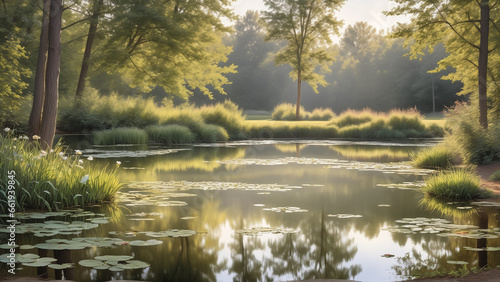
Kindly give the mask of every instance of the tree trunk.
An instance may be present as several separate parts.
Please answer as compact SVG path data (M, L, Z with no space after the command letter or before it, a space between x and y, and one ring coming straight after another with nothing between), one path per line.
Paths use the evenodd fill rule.
M488 44L489 28L490 14L489 16L490 9L489 4L489 0L482 0L480 5L481 5L480 33L480 45L478 67L478 73L479 107L479 123L484 129L488 129L487 110L487 80L488 58Z
M298 91L296 107L296 120L300 120L300 109L301 91L301 71L299 68L298 73Z
M43 113L41 125L40 136L45 143L42 142L43 146L47 149L52 147L55 134L58 103L58 89L60 68L61 52L61 47L60 43L61 37L61 22L63 9L62 8L62 0L51 0L49 27L49 44L46 75L45 92L45 97L43 109Z
M86 80L88 75L89 62L91 55L92 46L94 41L97 29L99 18L100 9L103 4L103 0L94 0L93 5L93 14L91 20L90 26L87 39L86 46L82 63L80 75L76 92L75 99L79 103L82 99L83 93L85 89Z
M30 136L39 135L42 116L43 107L45 92L45 76L47 59L48 43L48 39L49 19L48 15L50 10L50 0L44 0L43 5L42 25L41 29L39 51L36 71L35 73L34 94L33 103L28 125L28 132Z

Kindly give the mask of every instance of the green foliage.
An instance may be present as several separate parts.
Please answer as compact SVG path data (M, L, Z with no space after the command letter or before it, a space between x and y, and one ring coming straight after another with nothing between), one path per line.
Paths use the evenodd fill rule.
M150 140L153 140L154 142L168 144L168 145L175 144L180 144L193 143L195 140L195 135L187 127L179 125L169 125L165 126L149 126L145 128L145 130Z
M424 192L431 196L447 199L466 200L471 200L477 198L481 193L479 185L480 179L478 175L473 171L461 168L458 168L450 170L442 171L424 178L426 185L424 188Z
M458 104L446 114L447 118L446 126L449 132L444 138L460 152L461 156L466 163L473 164L487 164L500 161L500 135L500 120L493 115L490 116L491 125L488 130L482 128L477 121L477 111L476 107L463 103Z
M306 111L301 105L300 110L300 120L314 120L318 121L323 120L323 121L332 119L335 115L331 109L327 108L317 108L310 112ZM296 106L289 103L283 103L276 106L275 107L272 114L272 120L296 120Z
M410 130L421 131L425 130L425 126L422 122L423 118L420 114L416 109L408 110L401 110L393 110L389 113L388 118L388 124L392 129L399 130Z
M489 6L489 19L486 19L489 25L489 32L490 44L485 48L488 54L488 70L487 79L493 82L487 89L488 95L492 101L491 105L496 113L500 113L500 89L497 83L500 78L497 70L500 65L500 49L496 47L500 33L496 21L500 16L500 6L491 1L474 1L470 0L458 1L442 1L426 0L422 1L404 0L393 0L398 4L390 11L386 12L386 15L393 16L402 15L409 16L411 20L410 24L400 25L394 30L393 36L405 38L407 44L412 46L409 54L411 58L420 58L424 53L424 49L432 53L436 45L443 43L449 55L442 59L432 72L438 72L451 67L455 70L442 78L452 81L460 81L464 84L460 95L474 94L477 101L478 89L478 67L481 28L479 22L481 18L481 7L485 4Z
M329 126L315 125L300 123L291 125L271 124L254 125L247 128L247 133L248 137L253 138L321 138L334 138L338 137L338 128L335 126Z
M453 152L449 147L441 145L423 149L415 153L411 153L411 162L413 166L421 168L438 169L443 169L447 168L451 166L455 163L456 156L456 152Z
M245 117L242 112L237 105L228 100L227 100L222 104L217 104L213 106L206 106L199 109L200 114L205 123L219 126L223 128L229 135L230 139L238 139L240 135Z
M495 171L492 175L491 175L489 179L492 181L500 181L500 170Z
M145 130L140 129L136 128L114 128L112 129L95 132L93 136L93 143L97 145L105 145L128 144L146 144L148 141L148 135Z
M198 137L199 141L206 143L211 143L225 141L229 141L230 137L227 131L222 127L217 125L211 124L204 124L200 129L199 135ZM243 139L238 137L237 135L237 139Z
M122 185L118 177L118 167L111 168L94 166L87 160L82 160L79 155L72 155L63 146L59 145L49 152L42 151L38 141L31 141L22 138L16 139L9 133L5 136L0 135L0 200L3 214L7 206L8 185L13 185L15 189L16 211L22 211L26 209L60 209L67 208L77 205L81 205L83 200L85 205L89 205L112 200L117 192L121 189ZM87 176L89 181L81 183Z
M374 112L369 109L365 108L364 110L360 111L353 110L349 109L343 112L337 117L331 120L331 124L334 124L341 128L345 126L356 125L362 124L370 121L379 115L375 112Z
M20 39L9 37L5 39L0 37L0 98L2 102L0 104L0 125L16 126L20 122L15 117L19 112L25 98L22 93L29 85L22 80L30 75L30 71L21 64L21 60L27 59L27 53L20 43Z

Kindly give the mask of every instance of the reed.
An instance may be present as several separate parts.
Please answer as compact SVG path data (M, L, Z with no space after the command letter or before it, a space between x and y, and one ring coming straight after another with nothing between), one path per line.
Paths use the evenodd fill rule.
M89 205L112 200L123 185L118 178L118 167L97 167L92 165L91 161L82 159L79 154L73 154L59 144L52 150L48 152L41 150L40 144L35 140L31 142L23 138L15 138L10 134L0 137L0 196L1 208L4 213L8 205L10 187L14 187L16 211L22 211L28 209L58 210L78 205Z
M115 128L113 129L105 130L94 133L93 138L93 143L97 145L106 145L129 144L146 144L148 141L148 136L145 130L140 129L136 128Z
M145 130L150 140L154 141L154 142L166 144L170 145L175 144L182 144L191 143L195 142L195 136L187 126L177 125L173 125L161 126L155 125L157 126L149 126L145 128Z
M424 168L437 169L445 169L452 166L455 162L456 156L454 152L449 148L442 145L432 147L423 149L410 155L412 165L416 167Z
M435 174L430 175L424 178L426 185L424 188L424 192L429 195L435 197L447 199L464 200L471 200L481 196L481 191L479 186L480 180L479 176L472 170L461 168L453 168L455 169L441 171Z

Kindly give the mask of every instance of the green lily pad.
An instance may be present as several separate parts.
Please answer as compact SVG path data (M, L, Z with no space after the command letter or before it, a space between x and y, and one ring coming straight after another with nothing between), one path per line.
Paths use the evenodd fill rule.
M56 261L57 261L57 259L48 257L42 257L44 258L39 258L35 261L34 262L30 262L22 263L23 266L36 267L44 267L49 265Z
M79 261L78 264L85 267L90 267L94 268L97 267L101 267L105 265L106 265L103 261L94 259L86 259Z
M74 268L74 263L66 263L62 264L49 264L48 267L53 269L60 270L72 268Z
M1 244L0 247L2 249L8 249L6 250L13 248L17 248L20 246L18 245L12 245L12 246L8 244Z
M152 246L162 244L163 242L159 240L152 239L150 240L145 241L139 240L137 240L129 242L129 245L134 246Z
M147 236L160 238L163 237L188 237L193 235L196 234L196 231L190 230L185 230L171 229L169 230L157 232L145 232L145 233Z
M94 258L95 260L106 261L119 261L117 262L125 261L129 260L133 258L133 256L117 255L107 255L103 256L97 256Z

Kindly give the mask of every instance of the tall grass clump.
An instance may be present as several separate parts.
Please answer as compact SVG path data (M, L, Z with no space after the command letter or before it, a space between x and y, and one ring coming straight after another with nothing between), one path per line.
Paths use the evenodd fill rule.
M500 118L493 116L489 116L489 126L487 131L478 124L478 112L475 106L462 103L457 103L454 107L446 113L447 121L446 126L448 130L445 139L456 147L464 161L464 162L477 165L482 164L487 164L496 162L500 162Z
M489 179L491 180L489 181L500 181L500 170L495 171L492 175L491 175Z
M148 137L155 142L160 143L171 145L172 144L181 144L192 143L196 140L195 136L187 126L177 125L173 125L161 126L149 126L145 128Z
M93 143L97 145L105 145L128 144L146 144L148 141L148 135L145 130L140 129L136 128L115 128L113 129L105 130L94 133L93 138Z
M379 117L379 114L375 112L370 109L364 108L366 109L360 110L362 111L349 109L343 112L338 116L330 120L330 124L334 124L340 128L347 126L358 125L369 122L378 117Z
M408 131L413 130L417 132L422 132L425 130L425 126L422 121L423 117L416 109L412 109L406 110L397 109L389 112L388 117L388 124L393 130Z
M423 149L411 154L411 162L413 166L421 168L438 169L445 169L451 166L456 163L456 155L451 149L447 147L442 145L432 147Z
M480 180L479 176L473 171L462 168L458 168L456 169L441 171L435 174L430 175L424 178L426 185L424 188L424 192L429 195L435 197L447 199L464 200L471 200L481 196L481 190L479 186Z
M200 130L198 139L202 142L205 143L211 143L227 141L230 139L228 132L222 127L217 125L211 124L205 124Z
M321 121L326 121L330 120L335 117L335 114L331 109L327 108L315 108L308 116L308 120Z
M273 109L272 118L274 120L296 120L296 105L289 103L283 103L278 105ZM307 113L303 106L300 106L300 111L299 116L301 121L302 120L307 119L308 111Z
M56 210L76 206L95 204L105 201L111 201L122 186L118 176L118 167L106 168L92 166L91 161L87 159L83 160L79 154L71 154L58 144L50 151L43 151L37 140L31 142L26 138L14 138L11 133L0 137L0 207L4 213L8 206L10 191L15 190L15 199L16 211L22 211L28 209Z
M235 104L227 99L224 103L211 106L204 106L199 109L201 117L206 124L216 125L221 127L226 130L229 135L231 139L242 139L243 129L243 124L245 120L245 116L243 115L243 111Z

